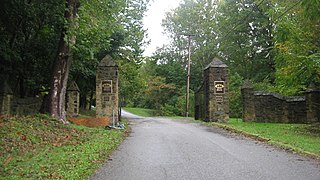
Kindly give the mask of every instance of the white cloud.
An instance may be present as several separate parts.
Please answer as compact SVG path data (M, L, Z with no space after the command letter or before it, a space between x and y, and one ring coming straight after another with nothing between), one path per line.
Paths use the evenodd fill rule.
M178 7L179 4L181 0L153 0L152 2L151 0L151 5L146 13L146 14L143 21L145 30L146 29L148 29L148 37L151 41L149 45L147 46L145 51L144 54L146 56L150 56L155 51L157 47L162 47L162 45L168 43L169 39L163 34L163 29L161 25L162 21L165 17L165 12L167 12L174 8Z

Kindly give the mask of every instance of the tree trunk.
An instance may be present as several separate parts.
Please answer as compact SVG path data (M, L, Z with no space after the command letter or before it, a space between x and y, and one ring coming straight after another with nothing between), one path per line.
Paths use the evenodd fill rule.
M93 105L95 105L93 103L93 99L94 91L90 91L90 97L89 106L89 110L91 110Z
M73 36L67 41L66 35L69 29L64 28L61 33L59 45L57 55L54 63L52 77L50 87L50 92L49 111L52 117L56 118L65 123L69 123L66 118L65 103L65 99L69 72L72 60L71 46L75 43L75 36ZM78 5L77 0L66 0L66 10L64 15L65 19L69 22L68 28L73 28L76 16Z
M83 92L83 90L80 95L80 107L84 110L88 109L87 108L87 92Z

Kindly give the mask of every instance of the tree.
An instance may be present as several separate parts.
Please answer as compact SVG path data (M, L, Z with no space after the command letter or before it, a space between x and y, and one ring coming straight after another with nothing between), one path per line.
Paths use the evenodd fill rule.
M63 22L63 18L64 4L62 0L50 0L46 1L38 0L5 0L1 1L0 14L0 75L2 80L6 79L14 91L15 96L19 96L22 98L26 96L33 96L37 95L42 91L47 89L49 78L50 80L50 71L54 57L54 55L57 50L57 44L59 40L59 36Z
M100 59L107 54L111 55L117 60L121 72L125 73L125 70L133 69L139 61L139 57L142 53L141 46L144 36L144 30L142 30L142 18L148 1L142 0L137 0L125 1L121 0L113 1L112 0L102 1L96 0L92 1L82 0L79 12L79 18L76 20L73 15L70 20L70 28L71 30L67 37L71 35L71 38L77 37L77 44L69 44L73 43L72 39L67 42L69 46L67 51L70 52L73 50L74 54L77 59L74 67L72 70L72 77L77 78L80 82L80 84L84 90L82 99L86 100L86 94L90 93L91 98L95 88L94 83L81 83L82 80L90 80L94 82L95 68ZM58 94L53 92L51 93L51 114L60 119L65 119L64 110L64 99L67 80L67 73L66 74L65 78L58 81L54 80L53 82L63 82L61 89L61 93L58 93L60 100L53 99L52 94ZM67 57L68 63L64 66L58 63L58 67L56 72L67 72L70 66L71 61L70 56ZM52 88L59 87L54 85L53 84ZM128 68L124 70L123 66ZM58 109L52 108L58 106Z
M306 90L310 83L320 84L320 43L319 38L320 12L319 8L320 0L315 0L309 1L305 0L303 1L284 1L274 6L272 13L272 15L276 18L274 27L275 31L275 38L276 66L277 70L276 77L277 83L276 90L287 95L293 95L300 94Z
M71 33L73 28L75 28L75 21L77 14L79 4L78 0L66 0L66 8L64 16L68 24L62 30L59 43L58 50L55 60L53 70L51 83L50 88L50 104L49 109L51 116L56 118L65 123L67 122L66 116L65 105L65 99L69 72L72 60L72 55L71 46L75 44L76 37Z

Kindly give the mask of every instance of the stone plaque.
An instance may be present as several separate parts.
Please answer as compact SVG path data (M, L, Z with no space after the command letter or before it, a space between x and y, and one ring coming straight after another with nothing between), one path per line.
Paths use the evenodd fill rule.
M225 92L225 82L223 81L214 81L214 93L217 94L224 94Z
M216 102L223 102L223 96L216 96Z
M102 92L105 93L112 93L112 80L104 80L106 81L102 81Z

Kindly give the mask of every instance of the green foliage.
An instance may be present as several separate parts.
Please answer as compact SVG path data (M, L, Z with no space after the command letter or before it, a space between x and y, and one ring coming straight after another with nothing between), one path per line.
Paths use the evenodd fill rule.
M177 8L167 13L166 17L163 21L163 26L167 34L172 40L171 44L158 50L154 55L157 67L153 68L152 72L171 81L171 65L178 64L185 68L187 53L187 39L183 35L192 33L191 64L191 89L196 90L201 84L203 69L216 55L226 62L230 69L230 108L231 116L236 117L241 116L240 88L244 79L252 79L256 90L263 90L276 91L286 95L294 95L303 93L311 82L320 84L319 61L319 25L320 21L319 0L287 1L272 0L268 1L244 0L224 0L220 1L204 0L195 1L183 0ZM181 87L182 83L174 80L169 82ZM172 76L176 79L185 76L180 73ZM181 72L185 71L183 67Z
M130 95L142 86L135 81L141 81L138 73L141 60L142 48L144 44L145 31L142 26L142 19L149 0L106 0L102 1L98 0L80 0L80 4L76 21L73 26L68 26L68 22L64 19L65 1L61 0L57 1L50 0L45 2L38 0L29 1L15 0L13 1L3 0L0 13L0 50L1 65L0 68L0 77L1 81L8 80L15 94L20 94L20 96L33 96L39 94L39 91L46 91L49 87L48 83L50 79L52 65L56 55L59 39L63 28L70 27L67 31L66 40L76 36L76 43L72 48L73 63L69 79L77 82L80 89L83 103L87 103L88 96L90 97L95 92L95 79L96 67L99 61L107 54L112 55L118 63L122 74L121 81L124 86L121 93ZM129 84L138 84L131 87Z
M163 25L168 35L173 40L171 44L158 50L154 55L154 66L149 73L154 76L160 76L166 79L166 83L173 83L181 91L177 94L171 94L172 99L178 99L172 104L166 102L161 109L169 113L174 112L173 107L179 110L181 116L185 110L185 104L183 99L185 88L187 51L187 38L183 36L186 34L192 34L191 53L191 74L190 87L193 92L201 85L203 77L203 70L212 60L216 56L220 56L229 66L231 74L230 87L230 107L231 116L236 117L241 116L240 89L244 79L252 79L256 82L266 81L269 82L274 82L274 64L271 53L272 39L271 23L266 13L269 3L260 4L252 0L244 1L221 1L217 2L209 0L192 1L186 0L181 3L179 7L167 13L166 17L163 21ZM189 109L193 111L194 102L192 102ZM251 16L247 16L249 12ZM193 96L190 100L194 100Z
M258 1L250 0L236 1L232 0L230 1L223 1L218 8L219 13L217 18L219 27L218 30L217 40L219 43L219 55L223 57L227 62L231 71L235 72L245 79L251 79L255 82L259 82L267 79L268 81L273 82L274 80L274 64L273 55L271 51L273 45L272 32L272 22L270 22L267 12L270 5L267 1Z
M231 74L230 78L229 91L230 97L229 101L230 111L230 117L236 118L237 117L241 117L242 113L241 93L241 86L243 85L244 81L242 77L239 74L235 73L236 74Z
M160 107L160 111L157 113L161 116L172 116L176 115L176 108L173 106L168 104L164 104L164 105Z
M51 66L56 52L61 30L64 22L63 16L64 8L64 1L60 0L51 0L45 1L37 0L31 1L13 0L15 1L5 0L1 2L0 19L0 79L2 80L6 79L14 90L16 95L23 97L26 95L33 95L38 94L42 86L47 87L50 76Z
M178 59L179 55L174 53L166 51L169 49L163 49L156 53L154 57L145 60L140 69L140 73L144 80L144 87L143 91L138 92L137 99L135 99L133 103L135 107L142 107L154 109L157 111L156 115L167 116L181 116L185 114L186 108L186 101L185 97L186 91L185 83L186 77L185 65ZM192 90L190 90L189 105L189 114L192 115L194 114L194 94Z
M319 64L320 60L319 55L320 50L319 35L320 32L318 26L320 22L319 8L314 8L316 4L320 4L318 0L315 1L303 1L290 11L291 13L285 14L277 21L275 23L277 27L275 30L275 38L276 66L277 70L276 74L277 80L277 90L283 94L290 95L300 94L301 92L305 91L310 83L320 84ZM287 6L293 6L291 1L286 1L274 7L274 14L284 13L283 12Z
M0 162L1 160L0 171L1 177L7 179L55 179L59 178L68 179L80 179L87 178L99 167L105 162L105 160L124 138L125 131L108 131L101 128L90 128L73 125L66 126L44 115L37 115L33 117L26 117L5 119L1 119L1 131L0 136L2 140L0 145L1 153Z
M144 85L139 74L142 50L141 49L145 42L144 41L145 32L142 27L142 18L147 6L148 0L131 0L127 1L119 0L98 1L98 0L91 1L83 0L80 8L78 21L79 27L76 31L77 39L77 43L74 48L74 62L71 75L73 80L76 80L82 93L83 99L84 99L95 91L95 79L96 67L99 61L107 54L111 55L118 64L120 73L120 94L121 98L128 102L131 102L135 93L139 91Z
M156 77L151 77L153 81L149 81L147 87L145 94L147 98L149 101L150 108L158 110L160 110L161 106L168 102L175 93L176 89L175 85L165 83L165 78L163 77L158 76Z

